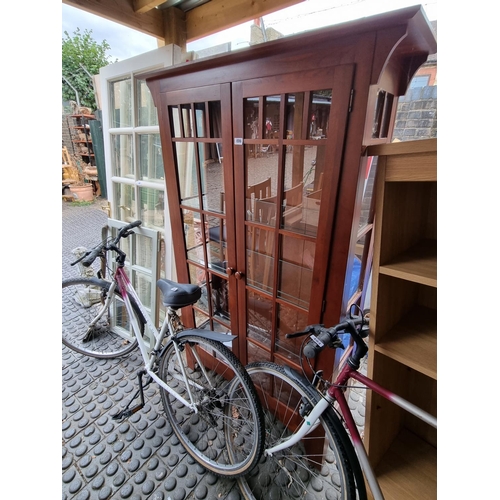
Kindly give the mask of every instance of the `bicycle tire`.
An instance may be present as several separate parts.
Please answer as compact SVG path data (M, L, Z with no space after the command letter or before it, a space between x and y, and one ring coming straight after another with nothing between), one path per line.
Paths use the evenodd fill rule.
M259 464L244 477L238 479L240 490L246 500L274 499L278 500L299 499L309 500L318 498L347 500L366 499L366 490L360 465L349 437L341 421L332 408L327 408L320 418L320 426L293 446L269 456L264 454ZM248 365L246 369L260 395L266 422L265 450L291 435L291 428L303 422L298 411L308 412L322 397L306 378L290 368L269 362L258 362ZM327 451L323 453L325 435L329 444ZM271 394L281 403L278 407L275 400L270 399Z
M109 291L110 283L101 279L81 277L62 280L62 342L69 348L79 353L92 357L103 359L119 357L128 354L137 347L137 340L131 328L129 315L119 292L115 290L110 306L98 323L90 331L89 326L100 310L104 299ZM136 304L131 300L133 309L142 335L144 332L144 319Z
M181 335L169 343L161 357L159 368L159 377L187 400L190 401L173 342L179 347L192 396L198 411L194 412L160 386L161 397L164 409L177 437L191 457L209 471L219 476L236 478L246 473L255 466L260 458L263 449L264 421L262 412L255 389L243 365L229 349L220 342L195 335ZM203 368L194 358L193 353L199 354L200 363L207 361ZM190 367L186 366L190 359Z

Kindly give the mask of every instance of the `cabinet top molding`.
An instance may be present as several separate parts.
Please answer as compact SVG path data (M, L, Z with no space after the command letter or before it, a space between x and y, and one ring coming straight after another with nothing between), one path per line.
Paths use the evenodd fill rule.
M403 95L406 91L406 87L414 73L429 55L437 52L437 43L429 21L420 5L313 30L245 48L236 51L204 58L163 69L143 73L136 76L149 82L217 68L227 67L250 61L276 57L293 57L293 53L299 53L314 46L319 51L327 47L330 54L332 47L340 47L344 50L349 47L375 39L375 53L373 61L371 84L377 84L381 78L382 73L395 73L406 67L403 81L396 83L394 94ZM228 74L222 71L221 79L229 80Z

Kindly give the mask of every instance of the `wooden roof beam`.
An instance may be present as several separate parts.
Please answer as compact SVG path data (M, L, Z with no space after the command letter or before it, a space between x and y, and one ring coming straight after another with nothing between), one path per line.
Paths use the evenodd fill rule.
M161 40L165 39L163 20L163 15L161 11L157 9L152 9L141 14L134 11L134 4L133 0L115 0L111 1L93 0L62 0L62 3L85 11L136 30Z
M165 0L133 0L134 11L141 14L147 12L164 3L165 3Z
M250 2L247 0L212 0L211 1L186 12L187 42L192 41L258 18L265 15L305 1L303 0L253 0Z

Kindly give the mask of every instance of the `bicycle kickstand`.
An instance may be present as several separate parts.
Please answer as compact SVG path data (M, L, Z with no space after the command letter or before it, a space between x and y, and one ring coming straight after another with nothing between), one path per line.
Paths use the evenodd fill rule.
M129 417L141 409L145 406L144 393L144 387L142 381L142 376L146 374L146 371L142 370L138 373L138 378L139 388L133 396L125 408L116 415L111 418L114 420L120 420ZM138 396L139 394L141 398L141 402L137 405L131 408L129 408L132 403ZM146 384L147 387L152 380L151 376L149 380Z

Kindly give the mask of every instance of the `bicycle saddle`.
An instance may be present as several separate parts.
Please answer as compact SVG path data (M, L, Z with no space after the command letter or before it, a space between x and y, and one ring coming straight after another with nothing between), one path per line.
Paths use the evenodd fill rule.
M197 302L201 296L201 289L198 285L188 284L182 284L166 279L158 279L157 284L162 293L163 305L167 307L171 307L175 309L185 307L193 304Z

